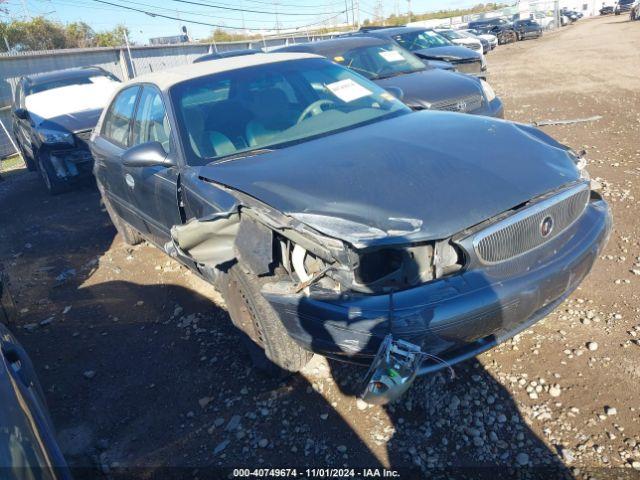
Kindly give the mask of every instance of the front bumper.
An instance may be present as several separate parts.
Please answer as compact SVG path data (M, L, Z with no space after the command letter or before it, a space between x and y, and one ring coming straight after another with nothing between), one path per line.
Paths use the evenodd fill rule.
M439 356L452 364L465 360L487 350L527 328L548 314L576 288L588 273L607 239L611 228L611 216L607 204L601 200L592 200L581 217L568 229L543 246L513 260L490 267L470 269L451 276L390 295L358 295L335 298L284 293L270 284L264 285L262 293L276 311L291 337L305 348L321 355L362 364L370 363L384 337L390 333L396 338L405 340L421 347L422 351ZM424 364L419 373L426 374L441 368L441 364L434 365Z
M92 176L93 164L93 158L88 150L80 148L72 148L68 149L49 149L46 153L56 175L60 179L66 181L80 181Z

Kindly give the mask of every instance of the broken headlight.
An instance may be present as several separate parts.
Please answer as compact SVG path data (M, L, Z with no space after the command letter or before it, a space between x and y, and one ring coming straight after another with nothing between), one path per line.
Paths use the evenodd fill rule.
M66 143L72 145L74 144L73 134L56 130L42 129L38 129L37 134L41 141L46 144L57 144Z

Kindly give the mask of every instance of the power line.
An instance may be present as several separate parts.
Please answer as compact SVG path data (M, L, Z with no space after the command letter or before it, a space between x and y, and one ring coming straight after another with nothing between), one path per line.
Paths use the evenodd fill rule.
M239 8L215 4L210 4L189 0L170 0L175 2L207 7L225 10L244 12L251 13L256 13L273 15L277 13L278 15L299 16L309 16L309 13L289 12L284 13L280 12L257 10Z
M91 0L95 2L121 8L126 10L138 12L153 17L162 18L172 20L178 20L182 22L187 23L207 26L217 28L239 30L262 31L266 29L252 28L244 28L240 26L230 26L203 22L195 20L181 19L177 17L148 11L124 5L114 3L104 0ZM326 18L320 21L295 27L295 30L317 25L338 17L345 13L345 11L341 11L335 15Z

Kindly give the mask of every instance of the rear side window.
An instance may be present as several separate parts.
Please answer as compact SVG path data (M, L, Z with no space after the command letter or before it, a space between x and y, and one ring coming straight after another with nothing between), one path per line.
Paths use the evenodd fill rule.
M170 129L168 119L161 94L155 87L145 86L142 91L133 124L133 145L156 141L162 144L166 152L170 152Z
M111 104L105 117L102 132L102 136L119 146L126 147L130 147L130 123L133 113L138 92L140 87L134 86L126 89L119 93Z

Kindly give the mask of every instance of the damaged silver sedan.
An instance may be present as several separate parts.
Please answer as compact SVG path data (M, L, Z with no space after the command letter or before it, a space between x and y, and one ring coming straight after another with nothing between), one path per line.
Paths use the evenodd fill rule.
M440 112L412 112L390 94L354 72L312 54L275 53L224 59L143 76L124 85L115 95L93 134L91 146L96 161L94 171L106 208L124 240L131 244L147 239L219 288L225 297L233 324L244 333L251 355L258 367L294 372L300 370L315 353L368 366L363 397L369 402L384 403L400 396L415 378L473 357L534 324L552 310L581 283L606 242L612 224L608 206L591 187L582 157L533 127L491 118Z

